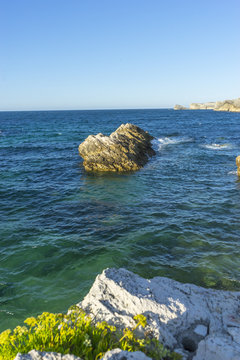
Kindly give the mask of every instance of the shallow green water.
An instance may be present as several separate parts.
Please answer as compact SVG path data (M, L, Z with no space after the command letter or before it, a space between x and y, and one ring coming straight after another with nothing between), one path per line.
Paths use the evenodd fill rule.
M26 317L45 311L64 311L72 304L80 301L89 289L97 274L107 267L124 267L145 277L167 276L183 282L191 282L199 285L221 289L240 290L239 274L240 262L240 183L236 174L235 157L240 154L240 139L239 134L240 114L204 111L138 110L115 111L0 112L0 157L1 161L0 184L0 330L14 326ZM157 153L141 171L129 174L86 174L76 148L88 135L100 132L108 134L113 131L122 123L131 122L140 126L155 136L154 145Z

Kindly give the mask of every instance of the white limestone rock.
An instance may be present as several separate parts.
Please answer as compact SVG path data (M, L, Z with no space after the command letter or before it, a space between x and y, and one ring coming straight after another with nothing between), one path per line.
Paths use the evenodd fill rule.
M151 360L151 358L150 358L143 353L139 351L133 352L124 351L120 349L113 349L115 350L108 351L101 360Z
M236 344L233 344L231 337L224 334L220 335L216 335L209 336L205 339L200 342L198 348L196 356L193 357L193 360L240 360L240 346Z
M81 360L80 358L73 355L63 355L58 353L50 352L42 352L34 350L33 350L26 354L20 354L20 353L16 356L14 360ZM109 351L99 360L152 360L143 353L139 351L135 352L131 352L123 351L120 349L116 349Z
M195 333L204 337L206 337L208 330L209 329L205 326L200 324L199 326L198 324L194 330Z
M134 327L133 315L144 314L149 322L147 330L152 332L159 340L172 349L182 349L188 352L190 360L197 351L196 360L211 360L216 359L220 360L223 353L228 354L226 360L236 360L236 354L240 352L239 344L228 335L227 331L230 326L240 327L240 292L235 292L207 289L190 284L183 284L167 278L157 277L150 280L144 279L124 269L106 269L102 274L98 275L89 293L78 306L82 308L97 321L104 321L120 326ZM193 331L199 325L205 326L209 335L204 339L204 334L197 334ZM217 342L213 347L212 342L216 337Z
M227 331L229 335L231 335L234 341L240 345L240 328L234 327L228 327Z
M14 360L81 360L80 358L73 355L66 354L66 355L61 354L53 352L42 352L34 350L32 350L27 354L22 354L18 353Z

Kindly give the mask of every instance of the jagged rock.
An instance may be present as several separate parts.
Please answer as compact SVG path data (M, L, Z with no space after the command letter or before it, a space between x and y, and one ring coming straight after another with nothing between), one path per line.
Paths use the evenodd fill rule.
M124 351L120 349L113 349L115 350L108 351L101 360L151 360L151 358L150 358L143 353L139 351L133 352Z
M208 109L211 110L215 109L215 104L217 103L213 102L208 102L204 103L191 103L189 107L189 109L194 110L204 110Z
M97 277L89 293L78 305L86 311L96 321L106 321L121 327L134 327L133 315L142 313L147 317L148 325L147 331L151 333L167 346L171 348L189 354L185 358L197 360L211 360L215 359L222 360L240 360L240 344L233 339L233 330L228 329L234 327L240 332L240 292L235 292L207 289L190 284L183 284L167 278L157 277L150 280L144 279L124 269L107 269ZM203 325L202 332L195 332L199 325ZM235 340L239 337L234 332ZM230 330L232 335L228 335ZM239 354L238 359L235 354Z
M199 344L197 352L193 359L194 360L240 360L240 346L232 346L233 342L230 336L224 335L221 336L217 335L209 336L204 340L202 340Z
M238 176L240 176L240 157L239 155L236 159L237 171Z
M225 111L236 112L240 112L240 98L232 100L227 100L220 102L216 102L216 105L214 110L219 111Z
M91 135L82 143L79 146L79 153L84 159L83 165L87 171L127 171L138 170L147 163L148 157L154 155L155 153L151 146L151 141L153 138L149 133L134 125L127 123L128 124L123 124L114 132L110 136L106 136L101 133L95 136Z
M174 106L174 110L188 110L186 109L188 108L181 105L177 104Z
M80 358L73 355L63 355L58 353L50 352L42 352L34 350L33 350L26 354L20 354L20 353L16 356L14 360L81 360ZM143 353L139 351L133 352L122 351L121 349L115 349L110 351L109 351L99 360L152 360Z
M42 352L34 350L32 350L27 354L22 354L18 353L14 360L81 360L80 358L73 355L68 355L70 354L65 355L53 352Z

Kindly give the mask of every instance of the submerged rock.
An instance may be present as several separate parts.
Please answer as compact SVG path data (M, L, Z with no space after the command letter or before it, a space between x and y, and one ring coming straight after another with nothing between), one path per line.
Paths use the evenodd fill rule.
M237 173L239 177L240 175L240 156L237 156L236 161L237 169Z
M133 315L143 314L147 317L148 325L146 331L151 333L167 346L184 355L184 359L205 360L240 360L240 340L238 335L240 331L240 292L235 292L207 289L190 284L183 284L167 278L157 277L150 280L144 279L124 269L107 269L97 277L89 293L78 305L97 321L106 321L122 327L134 327Z
M153 156L155 153L151 146L151 141L153 138L149 133L134 125L127 123L128 124L123 124L114 132L110 136L106 136L100 133L96 135L90 135L84 142L79 145L79 153L84 159L83 165L84 165L86 171L110 171L114 172L121 171L127 171L138 170L147 163L149 156Z

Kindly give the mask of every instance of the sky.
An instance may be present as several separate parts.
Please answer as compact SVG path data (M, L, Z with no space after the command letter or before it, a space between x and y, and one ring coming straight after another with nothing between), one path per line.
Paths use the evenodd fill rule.
M192 102L214 101L240 97L240 0L71 0L0 0L0 110L110 109L131 108L161 108L172 107L176 104L188 105Z

